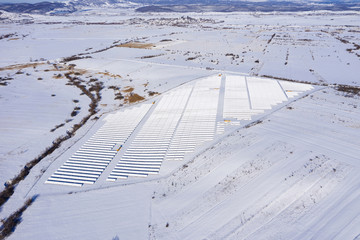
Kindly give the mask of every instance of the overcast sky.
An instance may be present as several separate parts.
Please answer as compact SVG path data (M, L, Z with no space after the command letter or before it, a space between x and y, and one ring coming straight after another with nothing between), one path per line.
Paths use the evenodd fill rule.
M23 3L21 2L33 3L47 1L51 2L54 1L65 1L63 0L0 0L0 3ZM348 1L340 0L329 0L329 2L333 2L336 1L340 2L342 1L346 2ZM256 1L264 1L262 0L255 0ZM315 1L319 1L317 0L312 0ZM233 0L233 1L237 1L237 0ZM250 1L248 0L246 0L244 1ZM254 0L250 0L251 1L255 1ZM284 1L288 1L290 0L286 0ZM269 0L264 0L266 1L268 1ZM181 0L178 1L181 2ZM242 1L240 0L238 0L238 1ZM299 1L299 0L295 0L297 1ZM359 1L360 1L360 0L356 0ZM294 0L292 0L294 1L296 1ZM304 0L306 1L308 0Z
M42 2L47 1L51 2L54 1L61 1L59 0L0 0L0 3L21 3L25 2L30 3Z

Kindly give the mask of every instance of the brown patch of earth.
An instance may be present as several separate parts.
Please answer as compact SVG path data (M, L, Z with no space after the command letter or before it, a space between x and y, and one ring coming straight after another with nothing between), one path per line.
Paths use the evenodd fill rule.
M135 88L128 86L123 89L125 90L122 90L123 92L130 93L134 91L134 89Z
M118 47L133 48L146 49L150 49L154 47L155 47L155 45L151 43L147 43L133 42L130 42L128 43L121 44L116 46Z

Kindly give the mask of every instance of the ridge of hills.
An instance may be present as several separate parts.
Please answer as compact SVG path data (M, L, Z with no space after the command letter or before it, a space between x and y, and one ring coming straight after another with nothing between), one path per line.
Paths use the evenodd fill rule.
M323 10L330 11L356 11L360 10L360 3L355 1L320 1L316 2L310 1L264 1L260 2L244 1L216 0L185 0L180 2L176 0L135 0L131 1L121 0L108 0L104 1L94 0L77 0L75 1L68 1L50 2L46 1L37 3L0 3L0 10L16 13L47 14L54 15L66 15L78 11L82 11L87 8L97 7L126 8L136 8L136 12L253 12L251 11L268 12L276 11L283 12L314 11L319 11Z

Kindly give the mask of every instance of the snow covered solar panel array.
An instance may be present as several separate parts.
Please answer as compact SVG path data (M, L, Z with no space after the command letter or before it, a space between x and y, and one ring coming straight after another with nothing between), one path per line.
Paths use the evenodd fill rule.
M143 104L137 107L109 115L104 119L106 123L91 137L45 182L47 183L78 186L95 183L112 160L118 155L119 160L117 164L107 177L106 181L114 181L131 177L145 177L149 175L158 174L164 160L183 160L188 153L194 152L197 148L205 143L214 139L215 134L223 134L226 130L240 125L242 120L248 121L256 114L263 113L274 106L313 88L311 85L242 76L211 76L179 87L163 95L153 104Z
M219 92L221 81L220 77L212 77L198 81L195 85L189 100L173 139L166 157L167 160L182 160L186 153L194 151L196 147L204 143L204 142L213 140L215 132L217 111L218 111Z
M163 96L146 122L121 158L119 162L109 176L107 181L114 181L119 178L125 179L129 176L147 177L150 174L158 174L162 163L168 150L172 137L183 112L192 89L192 86L185 86Z
M306 84L257 78L256 77L234 76L226 76L224 88L223 113L224 122L217 122L217 128L216 133L221 134L225 132L225 128L228 126L240 125L240 120L250 120L254 115L264 113L265 110L270 109L274 106L298 95L299 94L313 89L313 86Z
M217 122L216 129L216 134L223 134L225 131L225 127L226 123L223 121L219 122Z
M251 120L252 115L264 112L262 109L252 109L248 93L247 81L246 77L242 76L227 76L225 84L224 105L223 115L224 119L235 118L238 120Z
M141 106L137 107L113 114L108 115L105 119L106 123L90 138L53 174L49 177L46 183L76 186L81 186L84 184L93 184L99 177L117 153L121 145L125 143L134 130L149 110L152 104L142 104Z
M309 84L301 84L293 82L284 81L280 81L282 82L279 82L288 97L288 98L292 98L296 96L305 91L308 91L313 89L313 86Z
M266 109L270 109L274 106L284 101L287 101L287 97L278 81L264 79L252 77L247 77L247 83L251 104L252 109L262 110Z

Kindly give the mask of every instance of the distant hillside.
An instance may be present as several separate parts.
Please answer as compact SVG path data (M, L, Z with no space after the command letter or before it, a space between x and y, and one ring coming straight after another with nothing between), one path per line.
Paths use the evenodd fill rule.
M263 0L259 1L249 0L132 0L130 1L146 5L176 5L193 4L216 5L220 4L235 5L246 3L264 4L275 4L279 3L283 4L288 4L297 3L301 5L314 4L354 4L359 3L359 0ZM97 0L92 0L95 1Z
M28 3L18 3L10 4L12 3L2 4L0 2L0 10L3 10L8 12L21 13L31 13L44 14L55 9L66 8L71 12L71 8L67 7L65 3L59 2L39 2L41 3L36 3L32 4Z
M132 7L136 4L123 0L108 0L104 1L94 0L77 0L73 1L53 2L43 2L31 4L32 3L0 3L0 9L8 12L19 13L47 14L57 15L68 14L87 7L111 7L115 8L120 7Z
M159 0L158 4L154 4L138 8L136 11L141 12L237 12L235 11L244 12L253 11L268 12L277 11L286 12L309 11L327 10L330 11L360 11L360 2L337 2L327 3L329 2L312 3L281 1L252 2L248 1L218 1L215 3L201 0L189 1L185 0L183 4L170 4L170 2L175 2L177 1L165 0Z
M110 7L115 8L132 7L138 7L135 11L142 12L231 12L242 11L240 12L253 11L267 12L276 11L284 11L288 12L305 11L325 10L334 11L360 11L360 2L351 0L349 1L331 1L305 2L297 0L293 1L281 1L273 0L261 2L242 1L232 0L145 0L134 0L130 1L124 0L107 0L103 1L97 0L74 0L76 1L52 2L43 2L31 4L29 3L12 3L0 4L0 9L8 12L21 13L50 14L56 15L59 14L68 14L87 7Z

